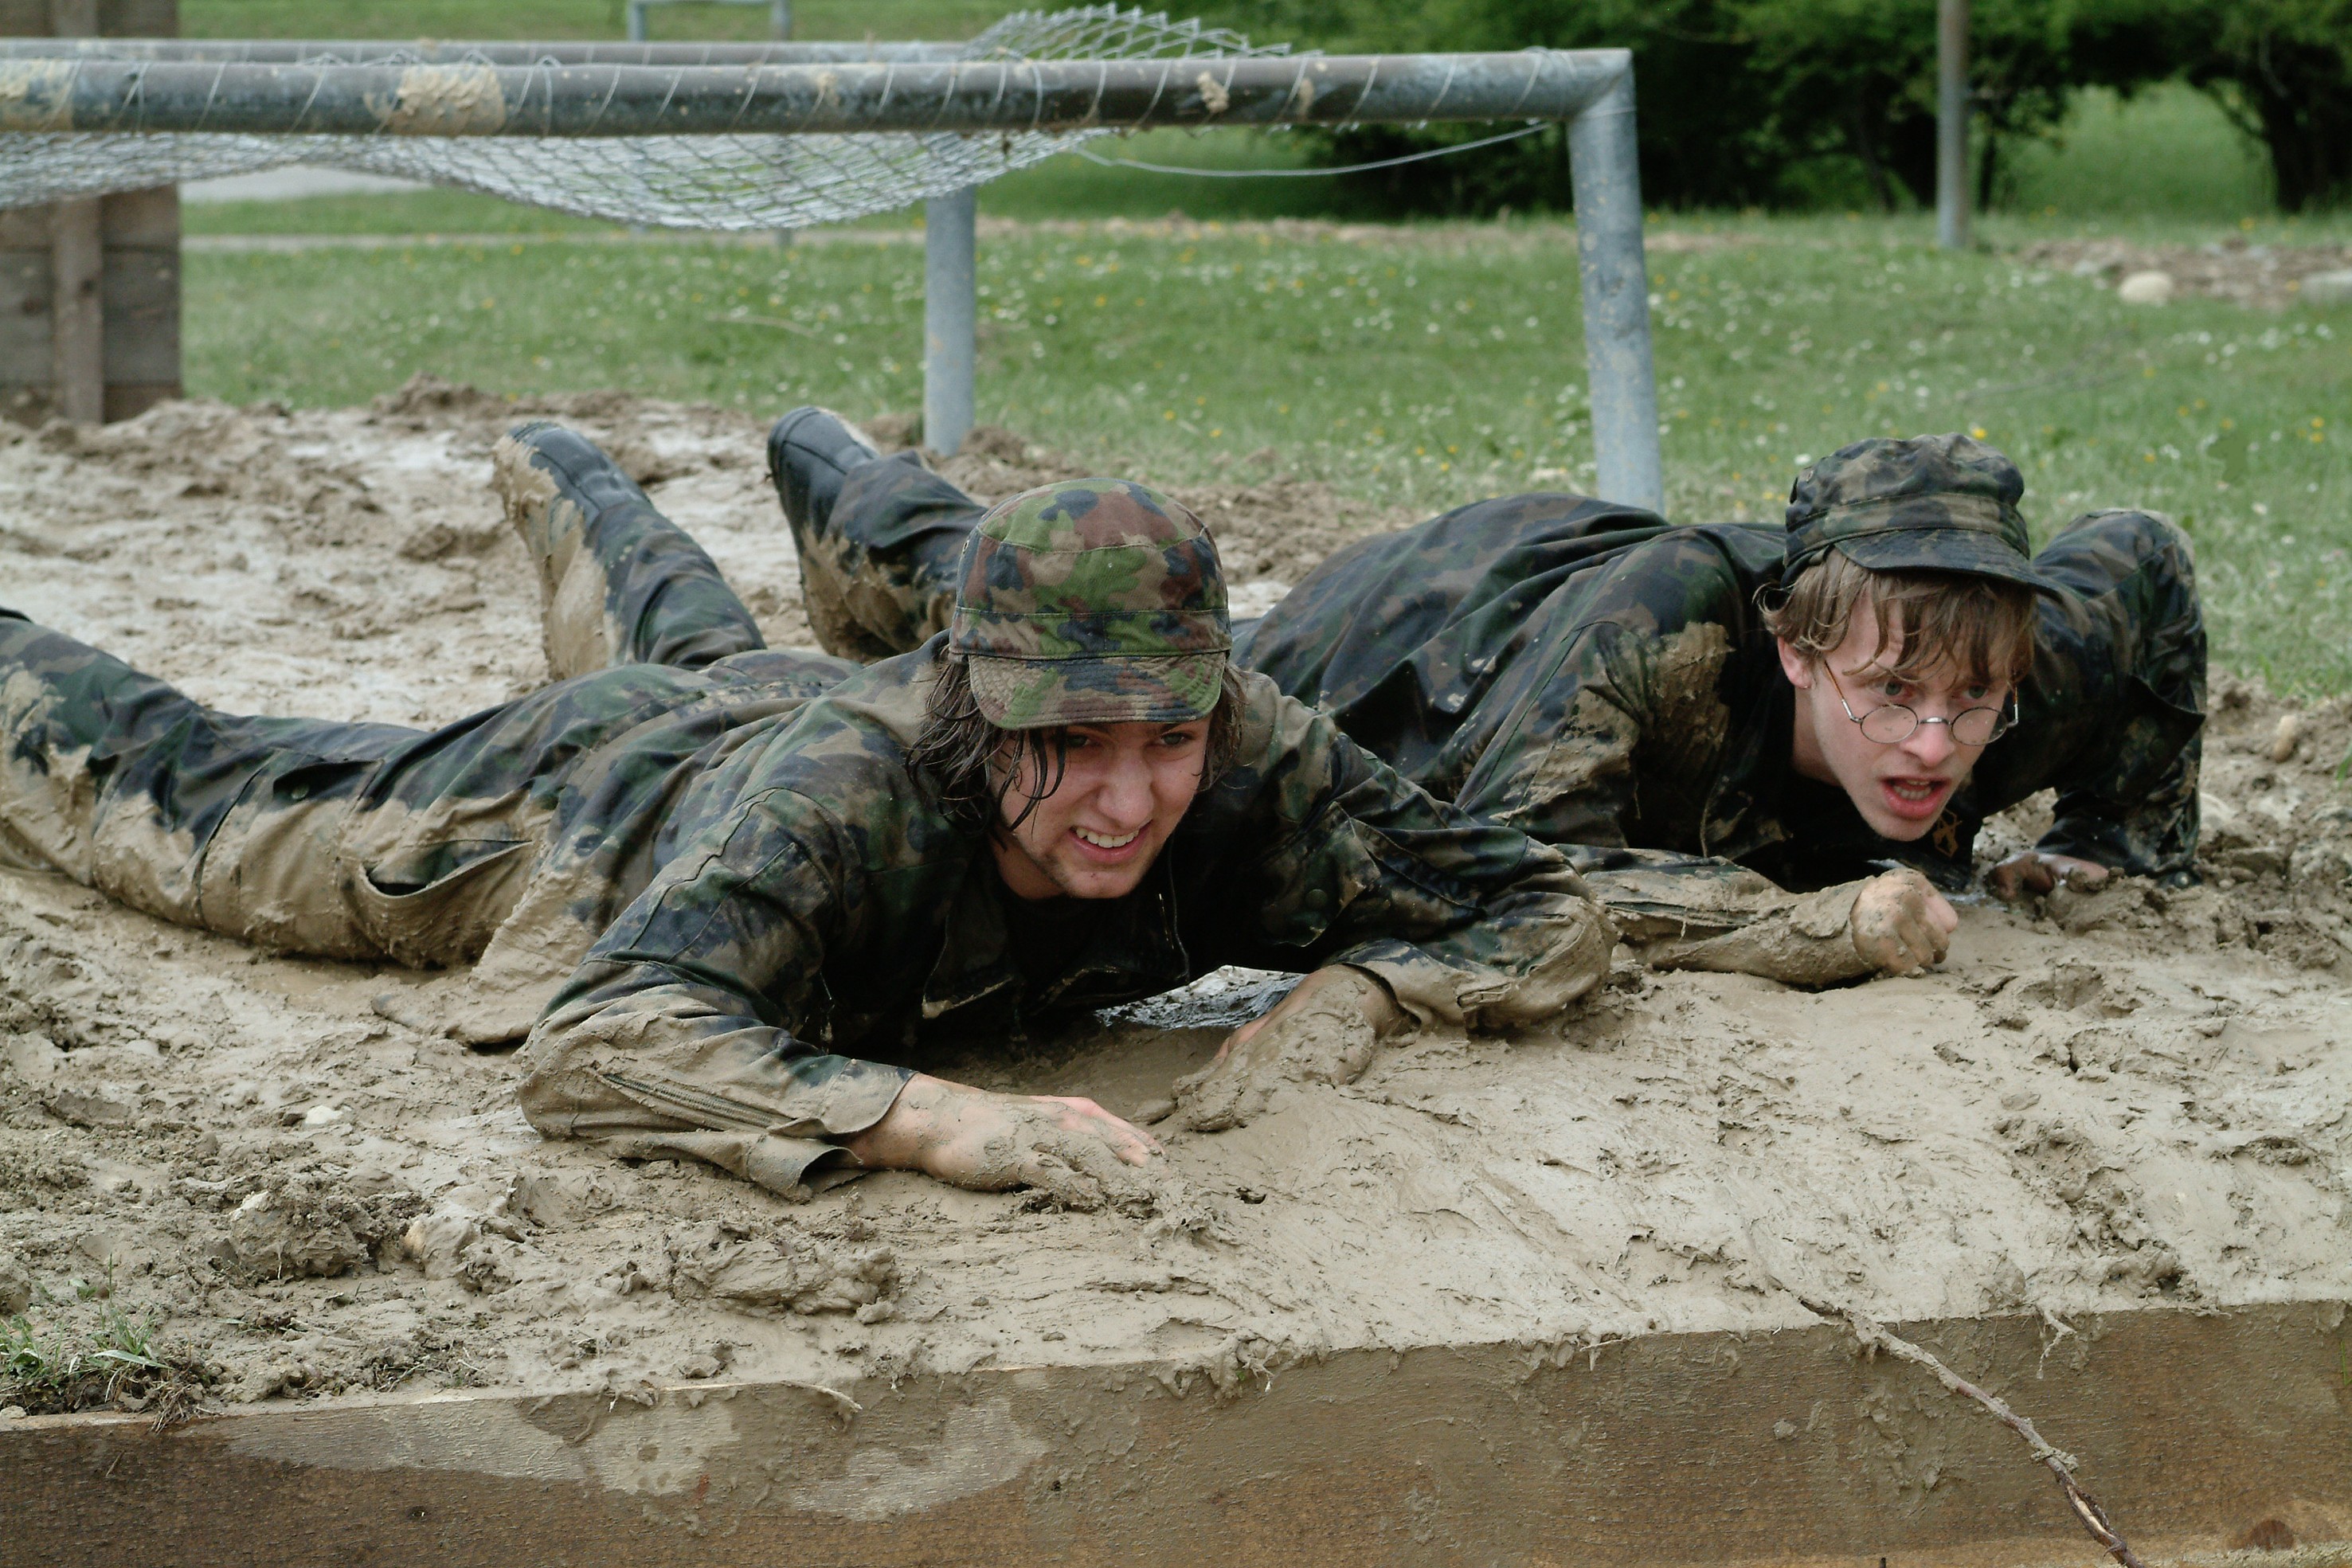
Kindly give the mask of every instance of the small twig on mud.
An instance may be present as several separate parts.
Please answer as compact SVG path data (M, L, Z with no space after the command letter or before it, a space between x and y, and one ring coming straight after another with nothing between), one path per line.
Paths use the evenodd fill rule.
M2103 1510L2074 1479L2076 1458L2045 1441L2030 1420L2019 1415L1997 1396L1958 1376L1932 1354L1895 1335L1861 1312L1800 1296L1801 1302L1820 1316L1844 1321L1865 1347L1884 1349L1895 1356L1928 1369L1949 1391L1975 1400L2029 1443L2034 1458L2052 1471L2075 1516L2094 1540L2124 1568L2146 1568L2113 1526Z

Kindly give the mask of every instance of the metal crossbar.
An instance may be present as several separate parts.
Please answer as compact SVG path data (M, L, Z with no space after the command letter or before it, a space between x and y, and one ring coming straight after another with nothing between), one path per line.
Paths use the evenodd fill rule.
M0 131L555 138L765 134L958 133L1077 131L1107 126L1279 126L1574 119L1626 76L1623 51L1530 50L1506 54L1036 61L941 60L696 66L408 64L16 58L0 63Z
M969 45L444 44L399 49L346 43L83 39L0 42L0 207L184 178L203 148L231 149L258 168L329 150L334 162L442 180L581 211L612 210L570 190L551 196L541 184L587 159L604 179L641 181L692 162L700 180L652 220L698 227L773 227L928 200L926 444L952 453L973 419L975 183L1114 129L1545 120L1567 122L1600 497L1658 509L1663 498L1629 52L1539 49L1494 54L1292 57L1188 23L1105 8L1010 17ZM40 172L79 156L74 185ZM1070 57L1087 47L1129 57Z

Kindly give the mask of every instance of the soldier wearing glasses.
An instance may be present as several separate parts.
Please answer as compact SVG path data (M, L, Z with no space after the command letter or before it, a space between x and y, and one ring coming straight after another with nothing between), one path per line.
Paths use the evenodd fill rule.
M1634 947L1654 965L1750 972L1804 985L1910 970L1941 960L1958 920L1942 893L1971 883L1975 837L1988 815L2053 789L2056 818L2033 849L1990 867L1986 880L2002 897L2123 873L2182 880L2192 874L2206 650L2188 540L2166 519L2137 510L2084 515L2032 554L2016 465L1986 444L1958 434L1852 444L1798 476L1782 528L1736 524L1671 528L1653 513L1567 494L1495 498L1339 551L1257 623L1236 623L1234 659L1334 717L1349 737L1438 796L1562 848ZM846 626L866 643L905 640L938 596L924 559L949 551L980 509L907 457L873 460L825 435L839 427L814 409L781 421L770 447L820 628ZM851 459L845 486L818 449Z
M1255 627L1236 655L1336 717L1350 736L1439 795L1564 848L1631 941L1656 965L1745 971L1807 984L1939 962L1958 919L1940 892L1970 883L1974 841L1984 819L2043 789L2055 789L2055 821L2033 849L1990 867L1986 880L2001 897L2123 873L2179 880L2192 874L2206 648L2188 539L2168 521L2141 511L2093 512L2031 555L2016 465L1987 444L1955 434L1857 442L1803 470L1792 487L1784 529L1736 524L1668 528L1649 514L1557 494L1494 499L1339 553Z

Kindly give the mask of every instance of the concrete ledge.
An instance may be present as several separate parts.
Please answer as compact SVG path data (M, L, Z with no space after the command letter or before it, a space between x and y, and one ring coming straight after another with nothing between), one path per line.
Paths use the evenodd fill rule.
M309 1407L256 1407L158 1437L132 1417L33 1417L0 1427L0 1564L702 1564L754 1552L762 1564L1186 1561L1654 1563L1888 1560L1907 1563L2084 1563L2095 1556L2015 1437L1912 1368L1862 1357L1843 1332L1825 1326L1775 1333L1663 1335L1601 1345L1350 1352L1265 1375L1162 1364L1012 1367L843 1387L697 1384L627 1395L445 1395ZM1901 1330L2002 1394L2084 1462L2083 1479L2148 1557L2216 1552L2268 1519L2307 1545L2352 1537L2352 1414L2343 1303L2295 1303L2207 1313L2159 1309L2085 1318L2048 1353L2034 1318L1912 1324Z

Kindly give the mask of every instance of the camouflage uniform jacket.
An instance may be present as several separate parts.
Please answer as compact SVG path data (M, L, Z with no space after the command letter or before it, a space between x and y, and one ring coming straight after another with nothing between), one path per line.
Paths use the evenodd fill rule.
M1756 606L1757 592L1778 582L1784 535L1773 525L1668 528L1652 514L1573 497L1534 495L1482 503L1338 553L1240 641L1235 657L1332 716L1350 737L1436 794L1564 849L1631 940L1665 944L1652 955L1714 967L1754 967L1739 946L1781 950L1790 979L1830 980L1863 971L1844 928L1853 880L1904 861L1954 886L1967 881L1983 819L2043 789L2056 789L2056 821L2039 846L2149 876L2186 873L2195 849L2205 647L2187 542L2170 524L2145 513L2095 513L2061 532L2035 564L2072 591L2041 605L2035 667L2019 695L2023 722L1991 747L1925 841L1898 845L1870 831L1839 789L1796 776L1790 765L1793 697Z
M999 878L984 835L943 815L908 765L940 643L869 667L743 745L687 789L672 814L679 846L599 939L531 1033L521 1103L541 1131L595 1139L615 1155L690 1154L785 1190L834 1147L822 1140L861 1132L887 1111L909 1071L848 1053L895 1054L937 1031L971 1032L1155 995L1227 963L1297 971L1339 961L1377 973L1418 1016L1504 1024L1554 1010L1606 968L1606 929L1560 856L1509 829L1478 821L1434 801L1261 677L1245 676L1246 718L1238 764L1192 806L1139 891L1093 908L1078 949L1049 977L1021 962L1022 912Z

